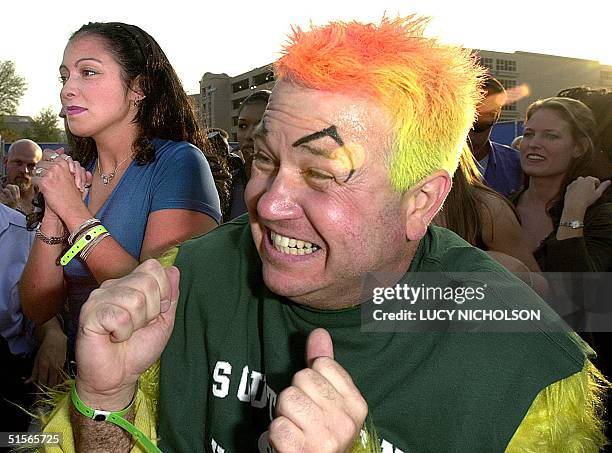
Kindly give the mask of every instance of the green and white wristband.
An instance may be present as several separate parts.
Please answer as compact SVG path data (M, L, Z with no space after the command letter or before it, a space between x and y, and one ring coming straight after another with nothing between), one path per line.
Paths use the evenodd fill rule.
M79 413L92 420L100 422L107 421L112 423L122 428L135 438L144 448L148 453L162 453L160 449L134 425L123 417L131 410L136 398L136 395L125 409L115 412L98 410L91 408L81 401L76 390L76 385L73 381L71 388L71 399L74 406Z
M59 261L62 266L66 266L71 260L93 240L100 235L108 231L103 225L99 225L92 228L82 235L79 240L72 245L65 253L60 259Z

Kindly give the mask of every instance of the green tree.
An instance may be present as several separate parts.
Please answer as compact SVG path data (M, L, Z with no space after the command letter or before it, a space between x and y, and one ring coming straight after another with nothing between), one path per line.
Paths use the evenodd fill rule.
M4 117L0 114L0 141L6 142L10 143L20 138L21 138L21 134L11 128L5 126L4 121Z
M40 112L33 120L31 127L27 131L25 135L29 138L37 142L59 142L61 137L61 132L58 126L58 113L51 107L47 107Z
M6 61L0 61L0 115L15 115L19 101L25 92L27 85L24 78L15 72L15 66L13 62L8 60Z
M9 128L0 127L0 136L2 140L6 143L11 143L21 138L22 138L22 134L21 134L17 131L13 129Z

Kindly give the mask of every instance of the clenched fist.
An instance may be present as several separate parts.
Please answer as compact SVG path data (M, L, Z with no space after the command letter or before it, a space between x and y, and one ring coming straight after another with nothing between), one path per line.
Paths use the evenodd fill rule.
M169 339L173 329L178 297L179 271L174 267L164 269L158 261L150 259L144 262L125 277L105 281L98 290L93 291L81 311L76 347L76 357L78 372L76 382L78 394L84 402L92 407L108 410L120 410L127 406L133 397L138 377L159 358Z

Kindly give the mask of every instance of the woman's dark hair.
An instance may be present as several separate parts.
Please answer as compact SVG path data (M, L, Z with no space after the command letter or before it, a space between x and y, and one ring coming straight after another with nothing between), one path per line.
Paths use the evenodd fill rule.
M271 90L259 90L246 97L242 103L238 111L238 115L239 117L245 105L260 104L267 105L271 94Z
M84 36L98 36L105 42L107 51L112 55L121 68L122 77L126 91L136 86L144 98L137 104L137 112L134 120L138 127L137 136L132 144L135 160L140 166L153 161L155 157L155 151L151 139L156 138L178 141L188 141L203 151L210 165L221 201L222 212L227 213L231 178L226 156L219 155L208 143L197 121L196 116L179 79L159 45L149 34L136 26L117 22L101 23L90 23L84 25L71 36L69 42ZM74 159L87 164L97 157L96 145L93 139L86 137L75 137Z
M459 161L459 165L453 176L452 188L448 195L441 212L444 218L446 228L456 233L472 245L479 246L482 239L485 215L494 220L494 215L483 200L483 195L488 194L504 202L512 209L518 220L518 216L512 204L504 197L484 184L472 153L468 147L464 145Z
M210 140L210 138L215 136L214 133L217 132L223 139L228 140L229 140L229 134L224 129L218 128L209 128L205 130L205 134L206 134L208 139Z
M559 191L547 206L547 210L553 209L557 210L562 209L565 193L567 186L580 176L593 176L603 180L610 178L610 165L605 156L600 150L597 139L597 126L592 112L586 105L579 101L568 97L554 97L536 101L528 107L526 114L527 122L539 109L545 109L553 111L569 125L572 136L575 141L584 144L584 151L580 156L572 160L565 174ZM606 194L602 200L607 198Z

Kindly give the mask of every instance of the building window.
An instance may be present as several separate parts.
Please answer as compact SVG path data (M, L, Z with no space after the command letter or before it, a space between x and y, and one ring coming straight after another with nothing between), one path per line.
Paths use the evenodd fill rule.
M232 107L233 109L237 109L241 106L242 102L247 98L245 97L241 97L241 98L233 100L232 103Z
M506 90L514 89L517 85L517 81L516 80L506 79L499 79L500 83L503 85Z
M516 67L516 61L512 60L498 59L496 61L496 71L516 72L517 68Z
M612 83L612 71L601 70L601 79L603 83Z
M249 87L249 83L248 78L236 82L232 84L232 92L235 93L246 89Z
M493 58L485 57L481 57L479 63L480 65L489 69L489 70L493 70Z
M253 86L258 86L275 80L274 75L272 71L267 71L267 72L259 74L253 77Z

